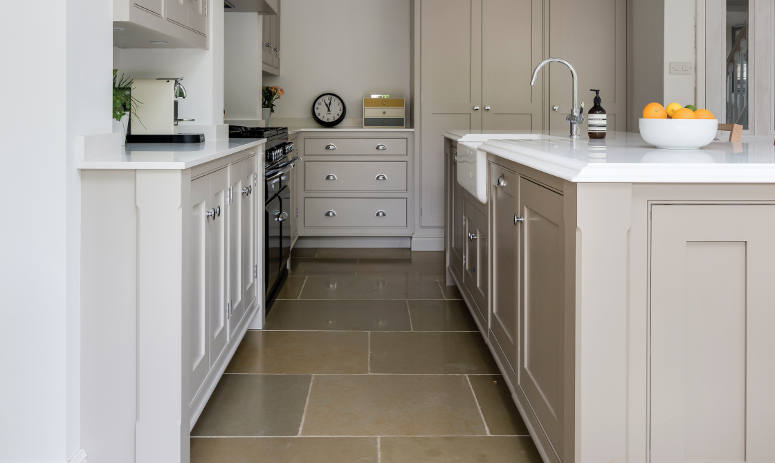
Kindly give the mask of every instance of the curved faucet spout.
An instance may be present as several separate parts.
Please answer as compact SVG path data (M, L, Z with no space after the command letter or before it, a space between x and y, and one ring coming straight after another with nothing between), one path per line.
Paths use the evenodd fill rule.
M549 58L544 60L534 69L531 80L531 86L535 86L539 72L547 64L555 62L565 65L569 69L572 80L572 105L571 112L567 119L570 123L571 137L578 137L578 127L583 121L583 115L578 103L578 75L574 67L566 60L559 58Z

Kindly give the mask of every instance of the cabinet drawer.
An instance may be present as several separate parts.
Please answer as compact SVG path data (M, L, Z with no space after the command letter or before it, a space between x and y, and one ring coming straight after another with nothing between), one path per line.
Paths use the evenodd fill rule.
M305 226L310 227L407 227L407 198L305 198Z
M327 162L307 161L304 166L305 172L305 191L406 191L407 183L407 162L351 162L347 161L339 162L335 161Z
M305 155L407 155L407 139L403 138L379 139L364 139L327 138L323 139L305 139Z

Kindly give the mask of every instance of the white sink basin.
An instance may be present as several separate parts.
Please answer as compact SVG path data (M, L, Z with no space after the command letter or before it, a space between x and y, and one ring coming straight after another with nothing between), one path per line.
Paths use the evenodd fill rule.
M484 134L468 134L458 142L456 159L457 171L457 182L481 202L486 204L488 191L486 154L478 149L483 143L489 140L531 140L545 138L543 134L514 134L494 133Z

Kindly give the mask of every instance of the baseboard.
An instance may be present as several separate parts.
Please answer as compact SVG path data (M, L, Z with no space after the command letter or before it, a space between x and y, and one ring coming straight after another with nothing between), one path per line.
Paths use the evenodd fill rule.
M75 452L72 456L67 459L67 463L86 463L87 461L87 454L85 450L83 449L79 449L79 450Z
M444 239L443 235L438 237L412 237L411 248L414 251L444 251Z
M299 237L295 247L300 248L410 248L412 239L408 237Z

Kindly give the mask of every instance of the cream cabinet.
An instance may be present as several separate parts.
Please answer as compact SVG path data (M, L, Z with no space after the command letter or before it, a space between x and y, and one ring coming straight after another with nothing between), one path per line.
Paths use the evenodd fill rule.
M277 1L277 13L272 15L263 15L262 20L262 62L263 72L274 75L280 75L280 58L281 26L281 0Z
M121 48L146 48L155 47L154 42L164 42L168 48L208 48L207 40L209 25L209 0L113 0L114 46Z
M413 134L411 130L381 131L377 130L327 131L302 131L298 136L297 149L303 149L297 180L300 192L297 205L301 210L298 226L299 236L340 236L344 237L361 236L413 236Z
M466 226L464 212L464 192L456 181L457 175L456 157L457 153L457 146L451 139L445 139L445 176L449 180L445 182L445 205L446 217L445 250L448 272L459 282L463 282L463 258L465 242L465 230ZM453 280L448 277L448 283L453 284Z
M771 356L775 350L775 312L772 307L775 291L772 281L775 247L771 232L775 226L775 205L712 204L692 205L661 204L651 209L651 329L650 333L651 403L651 462L691 461L760 462L775 461L775 397L775 365Z

